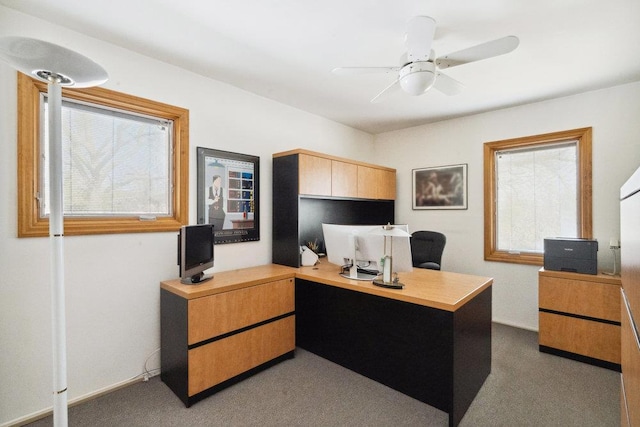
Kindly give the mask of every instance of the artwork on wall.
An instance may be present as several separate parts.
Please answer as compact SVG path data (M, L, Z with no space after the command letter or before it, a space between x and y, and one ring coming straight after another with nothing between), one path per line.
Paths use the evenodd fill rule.
M255 241L260 239L259 216L259 157L249 155L198 147L197 152L197 215L199 224L209 223L214 225L215 243L231 243L247 241Z
M467 164L454 165L413 169L413 210L434 209L467 209Z

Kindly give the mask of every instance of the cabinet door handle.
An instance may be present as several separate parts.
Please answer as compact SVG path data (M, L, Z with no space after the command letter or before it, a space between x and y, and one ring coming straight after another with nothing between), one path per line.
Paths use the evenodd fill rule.
M640 351L640 340L636 324L631 312L626 295L623 288L622 290L621 288L622 299L624 302L628 317L629 317L630 323L638 350Z

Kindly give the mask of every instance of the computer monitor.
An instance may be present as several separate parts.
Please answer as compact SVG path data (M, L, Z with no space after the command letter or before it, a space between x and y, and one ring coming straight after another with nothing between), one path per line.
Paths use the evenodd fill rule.
M214 266L214 232L212 224L200 224L198 225L181 226L178 236L178 257L179 273L182 283L187 284L196 284L211 279L213 275L205 275L204 271Z
M329 262L346 268L352 266L355 258L355 265L358 269L356 278L351 272L348 277L361 280L372 280L378 275L382 273L381 259L385 256L385 247L384 236L380 234L374 234L375 230L384 226L382 225L352 225L330 224L323 223L322 226L326 253ZM400 272L412 271L412 261L409 237L388 237L388 246L392 246L393 253L388 255L393 255L393 272ZM404 224L392 226L408 233L408 226ZM388 247L388 252L392 249Z

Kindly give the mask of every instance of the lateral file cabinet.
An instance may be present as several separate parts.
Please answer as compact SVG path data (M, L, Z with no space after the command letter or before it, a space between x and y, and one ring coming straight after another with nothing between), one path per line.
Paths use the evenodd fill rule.
M292 277L258 284L253 284L200 297L186 298L171 291L172 286L180 285L179 281L162 282L161 297L161 378L187 406L258 371L287 358L293 357L295 348L294 281Z
M601 274L594 275L555 271L540 269L539 274L539 347L541 351L620 371L621 354L620 278Z

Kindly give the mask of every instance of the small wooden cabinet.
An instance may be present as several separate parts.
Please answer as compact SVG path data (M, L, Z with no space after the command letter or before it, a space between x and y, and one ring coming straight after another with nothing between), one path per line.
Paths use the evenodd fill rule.
M601 274L593 275L554 271L541 269L539 273L539 350L545 352L620 371L621 330L620 303L620 278Z
M357 187L358 197L370 199L395 199L396 195L396 180L395 171L386 170L384 169L367 167L363 166L357 166Z
M274 278L272 272L284 266L243 269L241 275L237 271L217 273L213 280L196 286L182 285L179 280L161 282L161 378L187 406L257 371L284 359L293 357L295 346L295 309L293 272L287 271L283 273L291 277L277 278L282 275L279 270Z
M343 197L352 198L359 197L358 188L354 183L358 183L358 172L360 167L355 164L336 160L331 160L331 167L332 176L331 183L331 195L335 197Z
M320 196L330 196L332 191L332 163L330 159L304 154L299 155L299 167L301 172L299 178L299 190L301 194Z

